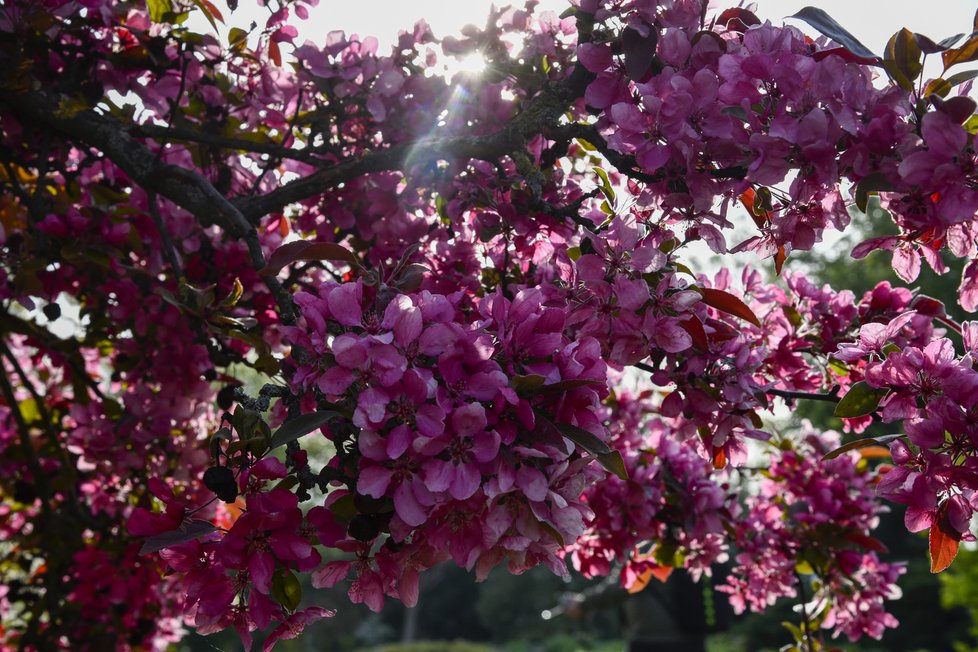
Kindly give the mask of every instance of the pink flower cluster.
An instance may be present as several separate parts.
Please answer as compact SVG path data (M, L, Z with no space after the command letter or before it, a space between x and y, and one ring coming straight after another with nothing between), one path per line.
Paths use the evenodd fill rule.
M284 329L295 347L293 385L302 392L313 391L323 405L350 414L353 431L330 430L339 453L329 465L339 472L326 504L353 497L355 514L336 517L352 539L338 546L358 551L358 562L333 562L313 576L316 584L331 585L347 574L336 569L353 569L356 580L350 597L379 609L378 598L364 595L367 587L406 599L418 589L399 587L411 577L385 558L393 556L419 571L446 557L482 576L503 560L514 573L544 562L557 573L566 572L557 554L563 543L581 535L591 511L579 500L584 487L600 473L588 468L587 450L572 443L578 436L567 428L602 442L607 438L600 418L607 373L596 341L586 337L571 342L564 334L565 317L561 309L545 306L539 290L520 290L511 300L499 292L482 299L475 313L466 314L454 298L429 293L403 294L383 285L374 287L358 282L322 284L316 294L302 293L295 296L303 317L298 327ZM382 548L371 560L371 541L387 535L395 546ZM340 445L349 436L352 446Z
M778 598L802 595L806 620L817 622L837 636L844 633L853 641L863 635L879 638L885 628L897 626L895 618L886 612L882 601L899 597L896 581L904 567L880 561L875 554L883 546L870 535L881 509L875 498L876 475L858 463L860 457L854 452L826 460L819 459L838 444L838 435L830 432L818 436L809 429L799 446L785 441L772 453L770 462L756 494L747 497L747 510L735 530L735 544L741 551L734 557L737 564L720 590L728 593L737 614L749 608L760 613ZM817 579L814 594L808 594L809 575Z
M623 391L609 404L612 445L623 454L629 479L609 477L588 487L583 497L595 514L585 533L566 549L576 569L587 577L608 575L615 564L622 564L622 579L640 574L650 556L644 548L654 545L651 556L657 564L668 567L678 565L698 575L715 562L725 560L727 552L725 526L733 522L738 510L735 493L714 472L713 466L693 449L674 439L669 422L656 418L651 391L635 396Z

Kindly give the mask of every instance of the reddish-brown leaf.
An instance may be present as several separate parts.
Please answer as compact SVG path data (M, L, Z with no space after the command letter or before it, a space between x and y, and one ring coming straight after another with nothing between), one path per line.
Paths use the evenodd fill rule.
M760 321L750 308L740 299L733 295L725 291L712 288L702 288L703 298L703 303L716 309L741 318L755 325L760 326Z
M856 544L865 549L881 553L886 553L888 550L884 544L879 540L873 537L855 532L844 536L843 538L851 542Z
M949 68L956 64L973 60L978 59L978 35L972 35L961 47L948 50L942 53L942 58L945 72Z
M673 571L673 569L667 566L655 566L645 570L630 584L625 588L629 594L633 594L641 592L648 584L654 578L661 582L665 582Z
M779 246L776 253L774 258L776 275L780 276L784 263L787 259L788 256L784 246Z
M951 565L958 551L960 535L944 523L943 515L939 512L938 517L930 529L929 538L929 548L932 573L940 573Z
M766 221L764 217L758 214L754 207L756 194L753 188L748 188L738 197L752 218L759 229L764 228Z
M721 470L726 467L727 461L724 449L721 447L713 446L713 461L714 469Z
M277 41L269 40L268 45L268 54L270 61L274 63L277 66L281 68L282 62L281 52Z

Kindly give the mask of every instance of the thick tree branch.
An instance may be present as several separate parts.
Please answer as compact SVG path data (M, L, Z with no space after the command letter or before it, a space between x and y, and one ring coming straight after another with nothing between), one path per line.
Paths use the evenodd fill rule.
M121 122L93 111L65 108L60 97L50 92L40 90L0 95L0 103L6 104L26 123L41 123L54 129L75 142L84 143L99 150L141 187L151 193L156 193L194 214L201 223L207 225L216 223L232 236L246 242L253 267L258 270L265 266L265 261L255 228L235 205L214 188L210 181L201 175L186 169L160 161L154 152L131 136ZM294 321L294 308L288 294L273 277L266 277L266 283L277 301L282 320L288 324Z
M326 189L368 173L391 170L400 170L414 163L433 160L462 160L473 159L493 161L520 150L530 138L558 125L571 102L581 96L595 76L578 62L566 79L548 85L528 101L521 112L517 114L507 126L491 135L472 137L432 138L395 145L381 151L369 152L354 160L345 161L302 178L297 179L263 196L234 201L249 221L254 222L266 214L280 210L288 205L322 193ZM593 25L593 16L580 11L577 16L580 43L590 41Z
M226 137L218 134L191 129L151 125L137 125L128 128L129 133L136 137L145 137L157 139L167 138L171 140L189 142L210 145L224 149L249 152L268 155L275 158L295 160L319 167L333 165L330 161L315 155L311 152L306 150L299 150L272 143L265 143L239 138Z

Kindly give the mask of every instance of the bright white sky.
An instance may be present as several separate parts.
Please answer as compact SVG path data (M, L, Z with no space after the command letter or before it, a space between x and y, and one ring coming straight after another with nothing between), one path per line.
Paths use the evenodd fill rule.
M807 0L759 0L757 14L775 23L809 5L825 10L873 51L881 53L889 36L903 27L925 34L936 40L958 33L970 31L977 3L966 0ZM315 41L318 35L336 29L365 36L374 35L384 44L392 43L399 29L409 28L419 17L427 20L437 37L457 33L467 22L482 26L492 0L356 0L321 0L309 19L299 26L303 37ZM539 7L560 13L569 5L565 0L541 0ZM736 0L713 0L716 7L735 6ZM792 21L798 26L808 30L800 21ZM512 4L522 5L521 0Z

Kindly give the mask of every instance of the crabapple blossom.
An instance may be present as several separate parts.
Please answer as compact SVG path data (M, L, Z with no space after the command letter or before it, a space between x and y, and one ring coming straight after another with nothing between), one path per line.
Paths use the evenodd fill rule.
M978 307L978 210L971 80L949 69L973 58L977 37L939 44L904 30L880 58L843 30L813 41L811 11L776 25L741 7L714 13L702 0L579 0L562 15L527 6L494 9L483 27L440 39L420 20L386 52L375 38L334 31L304 42L298 29L316 1L257 2L262 14L248 31L234 26L238 1L9 0L0 13L0 531L13 552L0 577L0 647L162 650L190 625L203 634L234 628L249 648L256 630L270 629L265 650L333 612L302 601L300 575L320 588L348 582L348 599L379 611L388 597L415 605L423 572L448 560L483 578L497 565L517 574L542 564L556 573L608 574L618 562L627 584L656 567L685 566L696 576L727 555L737 563L726 585L738 610L760 609L820 581L803 616L836 635L877 637L896 624L884 607L903 568L875 557L875 493L905 506L908 530L930 529L933 570L949 564L977 506L975 323L955 324L936 300L882 282L864 296L812 283L791 260L871 206L888 210L897 231L856 245L854 259L885 249L899 278L912 283L923 263L945 274L945 256L967 259L958 296L968 312ZM829 433L773 438L766 410L808 398L834 402L848 432L862 432L876 419L902 429L892 437L845 444L888 443L894 466L868 470ZM774 281L754 269L693 270L687 251L697 239L717 253L751 251L773 259ZM762 480L742 482L751 448L761 446L773 459ZM482 76L442 74L451 59L476 54L487 62ZM943 54L942 77L923 78L923 51ZM740 243L731 241L735 221L756 226ZM216 28L196 33L191 14Z

